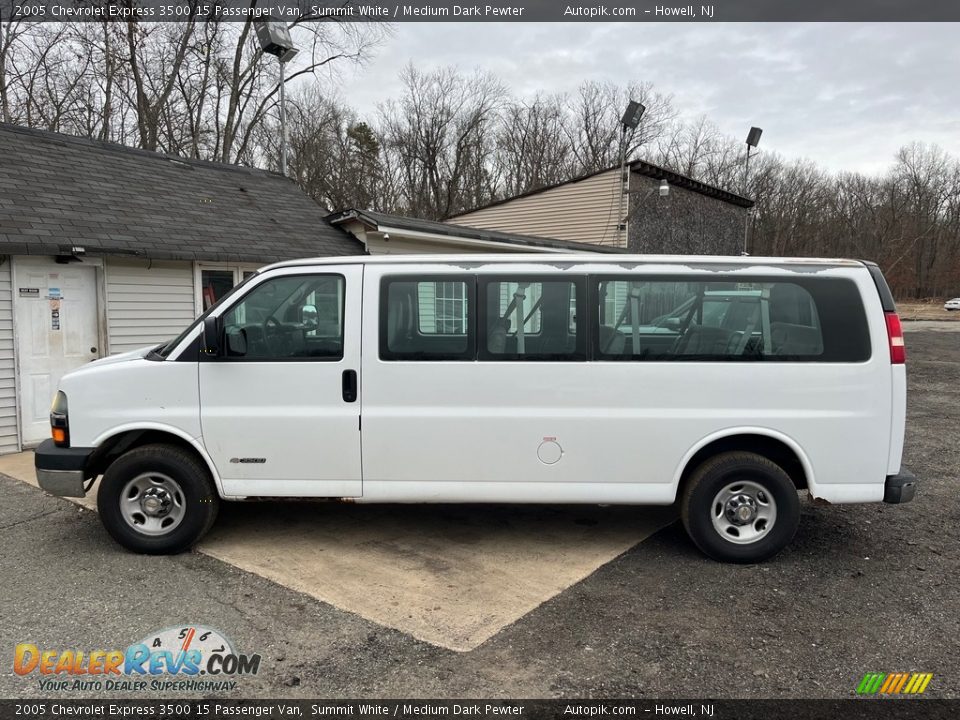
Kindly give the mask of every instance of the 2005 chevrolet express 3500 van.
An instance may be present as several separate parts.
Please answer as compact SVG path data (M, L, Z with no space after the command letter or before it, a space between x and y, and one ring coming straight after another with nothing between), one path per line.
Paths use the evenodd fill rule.
M63 377L51 411L52 438L38 448L35 461L40 485L53 494L81 497L99 475L98 507L106 530L126 548L151 554L186 550L211 527L221 500L287 497L345 499L360 502L464 502L678 504L685 527L698 547L715 559L747 563L768 558L788 544L799 523L798 489L832 503L910 501L915 479L901 468L905 415L905 348L891 294L877 266L853 260L561 255L474 256L313 259L271 265L250 277L175 339L163 345L99 360Z

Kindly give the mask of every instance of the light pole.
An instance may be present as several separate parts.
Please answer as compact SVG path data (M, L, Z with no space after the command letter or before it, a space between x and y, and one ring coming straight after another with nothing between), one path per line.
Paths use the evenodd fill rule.
M283 175L287 176L287 135L285 101L285 64L295 56L298 52L294 45L288 28L284 23L262 20L253 21L254 27L263 52L278 57L280 68L279 93L280 118L281 126L281 171Z
M637 128L646 109L642 103L630 100L621 120L620 165L616 244L621 247L622 233L625 224L624 211L624 202L628 191L629 183L625 175L625 165L628 136L628 132L631 138Z
M757 127L751 127L746 140L747 149L746 153L742 194L747 198L749 177L749 162L752 155L752 149L758 146L763 130ZM747 250L751 211L752 208L747 208L745 214L744 239L742 253L744 256L748 254Z

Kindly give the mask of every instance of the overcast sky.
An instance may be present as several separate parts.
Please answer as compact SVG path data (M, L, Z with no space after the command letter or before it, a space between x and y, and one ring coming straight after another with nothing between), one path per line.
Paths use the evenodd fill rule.
M504 23L399 23L371 64L358 71L347 71L342 78L344 97L362 112L372 111L380 101L397 93L397 70L410 61L424 69L454 64L467 71L478 67L498 74L518 96L574 89L585 78L625 83L631 80L652 81L658 91L673 94L676 108L690 119L704 113L726 133L743 138L751 124L764 128L761 148L791 157L808 157L830 168L872 172L886 169L898 147L914 140L936 143L960 157L960 24L864 24Z

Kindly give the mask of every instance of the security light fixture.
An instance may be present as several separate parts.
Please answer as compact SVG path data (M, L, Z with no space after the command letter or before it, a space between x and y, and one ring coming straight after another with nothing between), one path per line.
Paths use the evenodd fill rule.
M658 191L660 197L667 197L670 191L670 187L666 179L662 179L659 185Z
M630 100L621 120L621 124L625 133L629 130L636 130L639 125L646 108L642 103Z
M257 36L262 48L265 53L274 55L279 58L281 63L289 62L298 52L294 45L288 28L285 23L262 20L258 20L253 22Z
M751 147L755 148L758 146L763 130L757 127L751 127L746 140L746 144Z

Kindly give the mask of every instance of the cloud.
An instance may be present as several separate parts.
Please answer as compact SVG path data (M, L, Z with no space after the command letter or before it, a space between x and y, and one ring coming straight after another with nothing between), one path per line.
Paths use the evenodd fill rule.
M673 94L676 108L688 119L704 113L725 132L739 139L752 124L765 128L761 148L791 157L808 157L834 170L879 171L888 166L899 147L913 141L936 143L960 157L960 49L954 24L916 23L857 24L841 23L752 23L746 24L618 23L402 23L371 64L344 79L343 95L363 113L372 112L379 101L398 95L397 70L410 61L423 69L455 64L466 71L481 67L501 77L517 96L573 90L583 80L651 81L659 92Z

